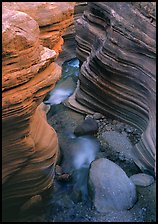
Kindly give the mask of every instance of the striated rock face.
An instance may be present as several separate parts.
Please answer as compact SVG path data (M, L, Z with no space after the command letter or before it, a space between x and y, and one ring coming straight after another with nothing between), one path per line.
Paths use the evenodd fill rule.
M11 10L15 10L27 13L29 15L38 23L40 30L40 38L42 45L51 49L55 50L57 54L56 57L61 51L61 46L64 42L62 36L65 32L69 26L73 25L74 8L75 2L26 2L14 2L3 2L3 7Z
M92 110L97 111L107 116L111 116L116 117L135 126L142 131L142 137L140 141L136 146L134 152L137 158L135 161L140 168L144 171L154 172L156 151L155 147L156 143L156 124L156 108L155 97L156 87L155 82L156 70L156 38L155 11L156 3L149 3L109 2L91 2L81 18L77 20L76 27L77 56L82 63L80 79L80 84L75 95L77 102L87 107ZM72 105L75 106L74 100Z
M3 209L17 205L21 205L24 201L37 194L41 193L52 186L54 174L54 168L59 154L58 141L56 133L51 126L47 123L46 116L47 108L42 102L47 92L54 88L56 81L61 77L61 69L54 61L57 55L56 52L40 45L40 31L37 22L28 15L19 11L9 10L3 7L2 16L2 181Z
M72 22L65 32L62 37L63 37L64 41L64 45L62 47L62 51L59 56L57 62L58 60L58 64L62 64L65 60L66 61L70 60L76 57L76 42L75 38L76 34L75 24L78 19L81 18L82 15L87 6L87 2L76 2L74 8L74 20L73 18Z

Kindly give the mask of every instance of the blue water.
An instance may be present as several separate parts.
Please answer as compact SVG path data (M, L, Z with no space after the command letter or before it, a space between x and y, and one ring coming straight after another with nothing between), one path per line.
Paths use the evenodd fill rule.
M62 74L61 78L57 83L54 89L48 93L45 99L44 98L44 103L47 104L53 105L57 105L65 101L68 97L72 95L76 87L76 85L79 73L79 60L75 58L70 61L64 62L62 66Z
M70 113L71 109L66 108L63 103L68 97L72 95L76 87L79 74L79 60L75 58L62 64L62 74L61 78L57 83L55 87L48 95L47 100L44 100L44 103L51 105L51 110L49 114L50 119L56 120L57 124L62 123L63 129L57 128L56 129L56 125L52 125L55 129L58 135L59 139L59 143L62 147L63 160L61 164L65 171L72 173L73 177L73 190L81 192L83 201L88 197L88 185L87 187L89 167L92 161L95 160L99 147L98 141L94 137L88 136L77 137L74 135L72 126L70 124L74 121L75 117L70 116L70 119L64 118L63 121L61 114L65 114L65 112ZM62 143L65 142L65 144Z

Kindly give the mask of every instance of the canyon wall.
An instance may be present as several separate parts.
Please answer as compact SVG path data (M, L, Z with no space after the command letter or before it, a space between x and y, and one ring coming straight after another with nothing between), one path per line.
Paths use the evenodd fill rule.
M4 4L3 2L3 7L11 10L15 10L27 13L29 15L38 23L40 31L40 40L42 45L56 51L57 55L61 52L61 47L64 42L63 37L62 37L69 27L73 24L74 20L74 10L75 2L26 2L13 2L5 2Z
M72 24L74 3L26 2L4 2L2 7L2 201L4 210L11 208L13 210L17 207L22 205L26 201L33 196L41 193L52 186L54 175L54 167L59 156L59 150L57 134L54 130L47 122L46 116L47 108L42 102L47 92L53 89L56 83L59 79L61 75L61 67L54 62L61 50L61 46L63 42L62 36L71 22Z
M62 51L59 56L57 61L60 65L65 61L72 60L70 59L76 58L76 42L75 38L76 34L75 24L78 19L81 18L82 15L87 6L87 2L76 2L75 6L74 7L74 18L71 24L70 25L67 29L63 36L62 36L64 40L64 45L62 47Z
M77 107L78 103L91 110L100 112L106 116L114 117L129 123L139 129L142 133L141 139L139 143L135 145L134 152L136 156L136 164L145 172L154 173L156 150L156 59L156 3L144 2L131 3L125 2L89 2L87 8L82 17L76 21L76 26L77 56L82 64L81 69L81 73L79 79L79 86L75 94L76 103L70 99L71 107Z

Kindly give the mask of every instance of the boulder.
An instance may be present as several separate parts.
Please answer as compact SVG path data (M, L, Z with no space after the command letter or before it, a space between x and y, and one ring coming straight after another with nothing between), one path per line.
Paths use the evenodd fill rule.
M116 164L109 160L105 158L101 158L96 160L92 162L91 167L89 173L89 181L91 196L92 196L94 205L97 211L104 213L104 212L122 210L127 210L133 207L137 199L136 190L135 184L131 181L123 170Z
M82 122L84 123L82 123L75 128L74 133L76 136L87 135L89 135L97 133L98 128L98 124L97 123L94 119L89 117L88 119L87 117L87 119Z

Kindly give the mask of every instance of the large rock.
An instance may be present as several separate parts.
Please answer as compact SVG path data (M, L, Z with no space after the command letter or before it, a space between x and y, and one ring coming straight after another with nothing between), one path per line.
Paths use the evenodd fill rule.
M92 162L89 175L89 182L92 192L91 192L95 208L100 212L104 212L120 210L126 210L131 208L135 203L137 198L136 193L136 188L134 184L128 177L124 171L116 164L109 160L104 158L102 158Z
M76 136L87 135L94 134L96 133L98 129L98 125L96 121L92 118L87 118L87 119L82 122L84 123L82 123L75 128L74 133Z
M41 45L42 36L38 25L43 26L49 25L52 21L52 26L57 26L54 21L58 22L58 18L62 17L64 25L64 17L68 19L71 13L64 2L61 10L54 11L55 19L51 18L52 11L49 12L43 7L51 4L37 3L32 3L28 2L28 4L24 3L8 3L13 10L7 9L7 3L3 5L2 14L2 131L2 193L3 209L5 210L10 208L15 214L14 209L21 205L30 198L43 192L52 186L54 177L54 167L57 161L59 154L59 150L57 134L54 130L47 122L46 113L49 109L42 102L47 92L54 88L55 84L59 79L61 75L61 68L54 62L58 53ZM16 11L17 7L28 8L28 14L20 11ZM58 37L52 32L53 40L61 38L62 31ZM44 12L44 24L40 23L43 10ZM57 41L52 45L56 48L56 43L61 49L61 42L59 46ZM36 17L37 23L32 17ZM31 10L31 17L29 14L29 10ZM64 11L68 13L63 15ZM42 6L42 11L39 10ZM5 218L7 213L4 213Z
M91 110L99 112L106 116L118 118L136 127L143 133L140 141L135 147L134 152L136 157L135 161L142 170L154 173L156 149L156 60L156 3L152 2L145 3L123 2L89 2L86 10L81 18L77 20L76 26L77 56L82 64L81 68L80 81L78 89L74 95L78 103L75 106L74 98L69 100L71 106L78 107L79 103Z

